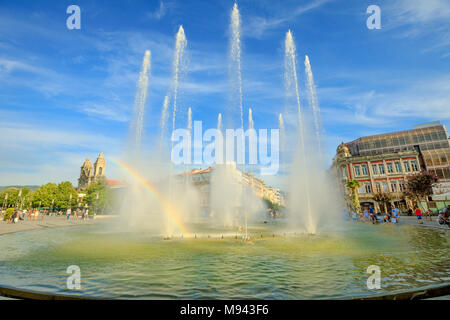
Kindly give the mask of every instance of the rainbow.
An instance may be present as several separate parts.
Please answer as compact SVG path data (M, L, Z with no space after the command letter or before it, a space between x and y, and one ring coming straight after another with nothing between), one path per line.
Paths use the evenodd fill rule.
M152 184L141 176L132 168L120 161L115 159L109 158L109 159L125 172L129 175L134 178L134 180L144 187L148 191L160 202L164 209L182 232L184 235L188 235L189 233L186 227L181 220L178 215L176 210Z

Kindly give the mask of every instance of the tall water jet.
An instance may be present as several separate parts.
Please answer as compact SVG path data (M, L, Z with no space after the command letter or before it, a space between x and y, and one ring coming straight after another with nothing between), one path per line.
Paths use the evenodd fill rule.
M221 132L222 130L222 115L220 112L218 115L217 126L217 130Z
M248 123L249 129L254 129L254 123L252 114L252 110L253 109L249 108L249 112L248 117L249 117L248 119Z
M164 139L168 114L169 99L169 95L166 95L164 99L161 115L160 123L160 127L161 141Z
M240 15L237 3L235 3L231 15L231 21L230 28L231 34L230 53L231 65L232 77L231 81L235 91L236 91L238 102L240 114L240 124L242 129L244 128L243 107L242 79L241 60L241 22Z
M295 193L295 196L291 194L291 202L300 201L295 205L291 206L291 209L298 210L302 213L303 222L308 233L316 233L316 229L311 205L308 165L306 158L305 137L305 131L300 96L297 69L296 52L296 48L291 31L290 30L286 33L285 44L285 84L287 94L293 85L295 102L297 108L299 147L295 156L293 168L292 183L295 185L291 187ZM303 200L305 208L303 210ZM292 214L298 214L297 212Z
M173 73L172 88L173 92L172 95L173 103L172 126L172 130L175 130L175 125L177 109L178 95L180 77L183 70L184 57L187 44L187 39L186 39L183 27L180 25L179 29L176 36L175 50L173 62Z
M192 134L192 110L190 106L188 109L188 116L187 125L187 129L189 133L189 136L193 135Z
M281 112L278 116L278 120L280 133L284 134L285 129L283 117Z
M316 88L312 71L308 55L305 55L305 67L306 81L306 85L308 96L308 100L313 112L314 125L315 129L315 135L318 146L319 155L322 155L321 132L320 109L317 96Z
M137 90L135 98L133 112L133 116L132 120L130 124L130 137L132 140L133 153L139 153L140 151L143 132L143 126L145 110L146 101L149 83L149 76L151 65L151 54L150 50L146 50L144 55L141 69L137 86Z
M165 140L166 132L166 128L168 116L169 96L170 95L166 95L164 99L161 115L160 122L160 147L159 145L160 151L160 155L163 151L163 148Z

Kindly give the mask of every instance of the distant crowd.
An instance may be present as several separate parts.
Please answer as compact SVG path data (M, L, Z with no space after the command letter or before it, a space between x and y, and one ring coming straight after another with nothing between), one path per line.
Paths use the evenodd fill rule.
M395 206L386 213L377 212L379 213L375 214L374 212L374 208L371 206L366 208L358 215L357 213L353 212L351 219L355 221L368 222L375 224L380 223L391 223L398 224L401 219L401 213L399 208ZM414 211L417 218L418 224L423 224L422 216L424 216L424 220L428 218L431 222L433 213L431 209L425 210L422 211L417 205L414 208L414 210L410 208L407 212L407 216L412 216ZM450 205L449 205L439 212L437 222L441 225L447 225L450 229Z
M16 223L27 220L29 221L44 220L44 216L62 216L64 213L62 210L56 211L45 210L33 209L24 209L22 210L14 208L10 208L5 210L0 211L1 216L2 216L4 221L8 223ZM72 215L74 219L89 220L89 209L79 209L73 210L69 208L65 212L66 219L69 220ZM94 212L92 219L95 219L96 215Z

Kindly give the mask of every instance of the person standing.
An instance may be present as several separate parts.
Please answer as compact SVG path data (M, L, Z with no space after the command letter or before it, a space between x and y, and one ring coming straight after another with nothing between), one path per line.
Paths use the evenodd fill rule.
M418 221L419 224L423 224L422 218L422 214L421 210L417 205L415 211Z
M400 211L397 207L396 205L393 210L392 208L392 220L391 218L392 223L396 223L400 222L398 220L400 216Z
M69 220L71 213L71 208L68 208L66 213L67 219L68 220Z

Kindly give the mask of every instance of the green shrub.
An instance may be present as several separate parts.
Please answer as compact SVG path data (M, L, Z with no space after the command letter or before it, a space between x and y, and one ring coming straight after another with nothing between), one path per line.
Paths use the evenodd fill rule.
M14 208L9 208L7 209L6 210L6 211L4 215L4 219L2 220L6 221L10 219L11 218L14 211Z

